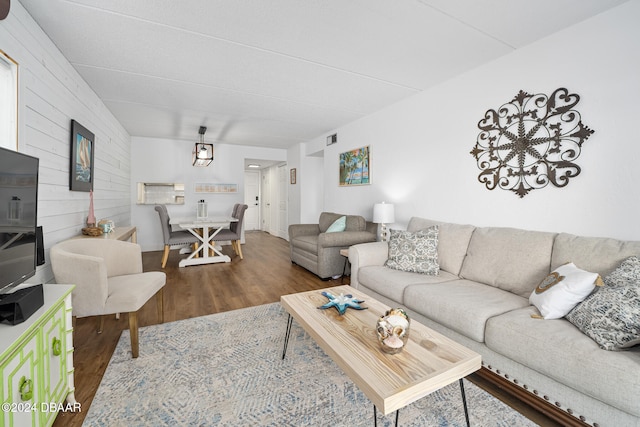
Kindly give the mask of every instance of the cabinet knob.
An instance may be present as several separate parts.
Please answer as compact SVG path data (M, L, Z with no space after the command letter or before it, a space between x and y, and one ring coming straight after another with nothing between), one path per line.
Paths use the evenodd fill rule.
M27 379L24 375L20 380L19 385L19 390L21 398L23 401L27 401L32 399L33 397L33 383L31 379Z
M54 356L60 356L61 352L61 340L56 337L54 337L52 343L52 352Z

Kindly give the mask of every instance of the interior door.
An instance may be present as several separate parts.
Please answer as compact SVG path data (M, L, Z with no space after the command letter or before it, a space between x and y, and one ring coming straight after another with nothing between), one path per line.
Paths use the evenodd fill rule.
M245 171L244 178L244 193L245 197L244 202L248 207L245 212L244 221L244 230L260 230L260 171Z

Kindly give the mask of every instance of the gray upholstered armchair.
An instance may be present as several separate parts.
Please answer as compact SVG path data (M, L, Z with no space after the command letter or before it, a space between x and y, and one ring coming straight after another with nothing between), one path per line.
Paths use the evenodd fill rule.
M345 257L340 255L340 250L356 244L376 241L377 224L369 223L361 216L322 212L318 224L294 224L289 226L289 237L292 262L305 268L323 279L327 279L342 274L345 264ZM344 231L326 233L330 226L342 216L346 216L346 226Z

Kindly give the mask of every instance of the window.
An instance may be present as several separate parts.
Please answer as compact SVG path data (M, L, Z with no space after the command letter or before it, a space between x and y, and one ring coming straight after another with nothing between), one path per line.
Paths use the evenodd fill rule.
M17 150L17 124L18 94L18 85L17 72L18 64L6 54L0 50L0 146L14 150Z

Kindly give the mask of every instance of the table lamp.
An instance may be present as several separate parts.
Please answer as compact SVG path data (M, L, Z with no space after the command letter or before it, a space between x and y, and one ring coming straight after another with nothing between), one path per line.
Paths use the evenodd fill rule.
M394 213L394 205L383 202L374 205L373 216L373 222L381 224L381 237L382 241L388 241L388 235L386 225L395 222Z

